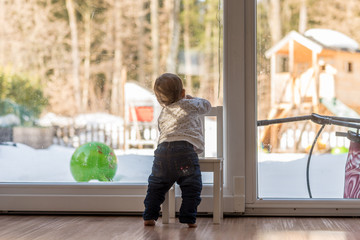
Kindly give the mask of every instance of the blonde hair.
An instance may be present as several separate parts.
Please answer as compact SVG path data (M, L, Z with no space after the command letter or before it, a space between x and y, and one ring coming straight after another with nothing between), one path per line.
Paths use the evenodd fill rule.
M171 104L181 99L182 97L183 86L182 81L177 75L170 73L164 73L156 79L154 86L154 91L158 101L161 105L165 105L166 106Z

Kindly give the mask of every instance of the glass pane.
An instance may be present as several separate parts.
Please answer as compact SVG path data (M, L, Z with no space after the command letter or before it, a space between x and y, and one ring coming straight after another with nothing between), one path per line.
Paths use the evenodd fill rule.
M0 28L0 182L97 182L146 183L152 167L153 155L158 139L157 118L161 109L151 89L156 77L165 72L177 73L183 80L187 94L208 99L213 106L222 105L223 100L222 89L222 4L220 0L180 0L166 1L150 0L128 1L76 1L72 0L54 1L0 1L0 21L5 28ZM77 152L82 164L76 164L71 160ZM213 140L212 123L206 135ZM204 174L204 182L212 182L211 175Z
M360 1L354 0L345 5L336 0L322 0L318 1L306 0L258 0L257 5L257 96L258 134L258 179L257 189L259 198L359 198L360 183L357 176L360 172L358 152L360 136L358 132L360 119L360 104L357 96L360 89L360 51L359 47L360 35L356 30L359 26Z

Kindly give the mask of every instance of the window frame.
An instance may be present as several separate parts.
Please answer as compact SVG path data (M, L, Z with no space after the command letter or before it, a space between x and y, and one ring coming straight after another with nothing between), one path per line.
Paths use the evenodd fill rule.
M245 147L246 155L245 159L246 171L246 194L245 215L267 215L312 216L360 216L360 199L324 199L320 198L314 199L269 199L271 198L262 199L258 197L257 188L257 139L256 108L257 104L256 93L256 65L257 67L256 56L256 41L256 1L249 1L243 0L245 9L245 23L246 35L245 40L246 44L245 59L245 72L246 104L246 108L245 115L247 120L245 126L246 136Z
M251 120L245 114L245 109L255 107L254 101L249 107L246 103L245 97L254 100L252 95L245 95L245 78L249 76L249 71L245 71L245 51L249 51L245 47L245 42L253 39L246 36L245 19L245 4L246 0L223 0L224 18L224 66L223 70L224 88L224 158L226 159L224 167L224 212L243 212L245 208L245 160L247 151L245 151L246 141L245 131L246 127L246 121L254 121L254 115ZM7 212L125 212L141 212L143 208L143 202L148 184L90 183L0 183L0 212ZM212 185L204 185L202 193L202 203L199 208L199 212L212 212ZM253 62L256 59L252 55ZM237 147L240 142L241 147ZM251 45L256 44L252 41ZM252 150L251 154L256 153Z

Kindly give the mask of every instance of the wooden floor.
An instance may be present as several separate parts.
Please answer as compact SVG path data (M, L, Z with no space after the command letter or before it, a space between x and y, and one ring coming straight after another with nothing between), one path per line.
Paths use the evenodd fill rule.
M316 217L312 218L296 217L247 217L225 218L221 225L212 225L212 218L198 218L198 228L194 229L190 229L185 225L179 223L172 219L170 224L162 225L160 218L155 227L144 227L141 217L107 216L95 216L31 215L0 215L0 240L6 239L7 240L19 239L26 240L55 240L53 239L69 240L76 239L87 240L97 239L95 240L120 239L132 240L141 239L167 239L171 240L184 239L188 240L193 239L202 239L209 240L213 239L230 240L234 239L281 240L291 239L330 240L345 240L360 239L360 218L322 218Z

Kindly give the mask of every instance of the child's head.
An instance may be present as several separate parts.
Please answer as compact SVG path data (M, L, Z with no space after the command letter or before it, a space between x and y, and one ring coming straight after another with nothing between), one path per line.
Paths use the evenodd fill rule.
M154 91L157 98L157 99L161 105L169 105L183 98L184 98L185 94L185 89L184 91L182 81L177 75L170 73L164 73L156 79L154 86Z

